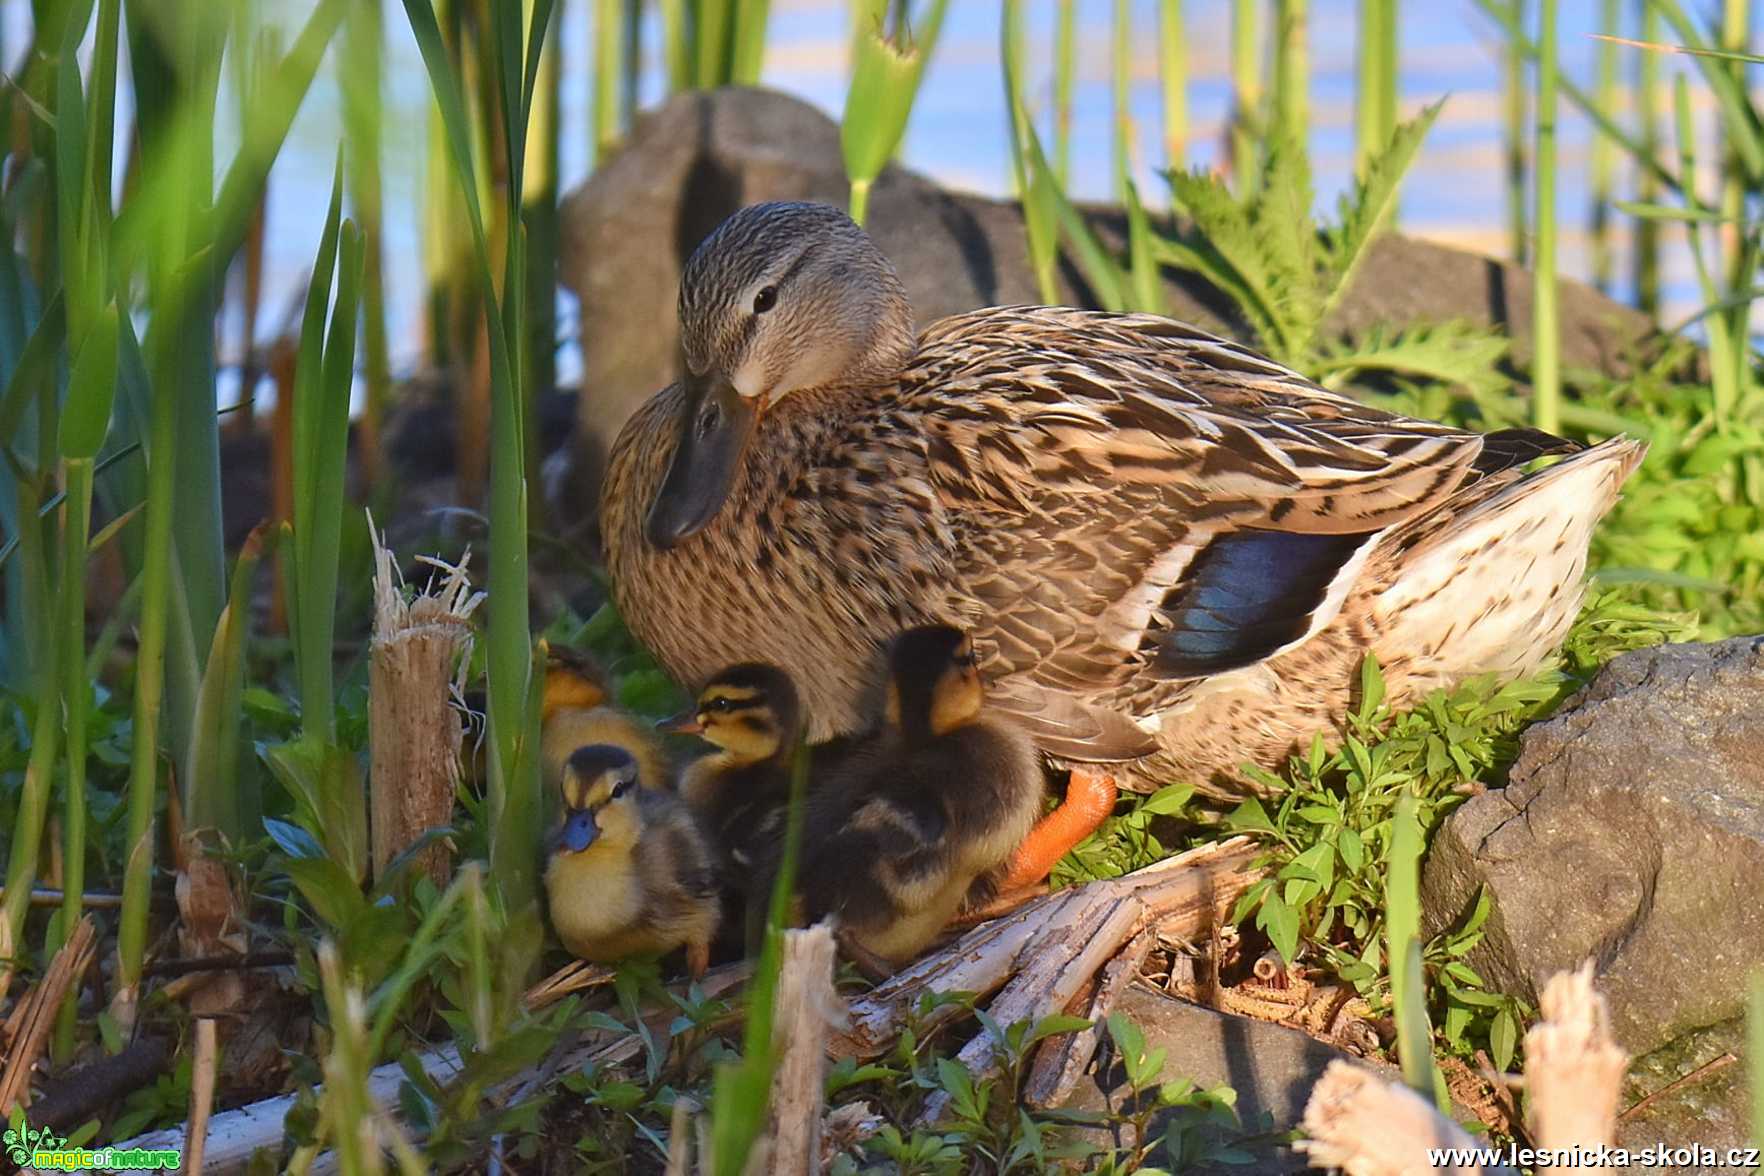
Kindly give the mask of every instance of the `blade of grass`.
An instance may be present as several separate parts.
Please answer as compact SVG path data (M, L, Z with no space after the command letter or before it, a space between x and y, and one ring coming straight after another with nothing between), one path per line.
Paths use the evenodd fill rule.
M1358 82L1356 96L1356 133L1355 146L1356 174L1363 177L1368 161L1387 144L1396 127L1398 98L1397 3L1393 0L1361 0L1358 54Z
M1529 220L1526 206L1527 134L1527 96L1524 40L1515 30L1509 30L1503 66L1504 119L1503 136L1509 235L1509 256L1516 264L1525 265L1530 255ZM1511 0L1510 9L1515 24L1523 21L1524 0Z
M1062 189L1068 187L1070 174L1073 95L1076 72L1078 30L1076 16L1076 0L1059 0L1055 48L1054 119L1056 181Z
M594 0L595 67L593 82L593 161L598 163L622 136L623 119L620 107L620 88L621 82L620 57L625 48L625 0Z
M242 544L233 572L228 603L216 627L198 696L197 715L190 756L192 768L182 780L184 821L187 831L215 830L225 847L243 845L248 831L260 828L261 805L257 797L244 794L243 780L256 778L240 774L240 733L246 650L249 640L252 589L266 539L273 540L277 532L260 523Z
M1392 822L1386 897L1386 939L1394 1015L1397 1025L1397 1048L1405 1082L1423 1096L1434 1097L1439 1084L1432 1056L1432 1036L1428 1021L1420 935L1421 909L1419 871L1423 842L1415 796L1407 793L1399 799ZM1441 1110L1450 1110L1449 1097Z
M728 83L753 87L759 83L764 62L768 28L769 0L736 0L734 39Z
M1560 429L1561 381L1559 363L1559 322L1556 262L1556 205L1557 27L1556 0L1539 0L1539 45L1535 138L1536 172L1536 257L1534 262L1533 365L1533 422L1538 429L1553 433Z

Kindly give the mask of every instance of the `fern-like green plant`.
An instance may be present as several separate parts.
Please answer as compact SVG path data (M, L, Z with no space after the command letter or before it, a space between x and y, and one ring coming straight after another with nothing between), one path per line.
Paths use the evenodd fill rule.
M1313 184L1305 144L1276 131L1260 170L1261 182L1248 195L1238 195L1217 174L1172 172L1169 177L1175 209L1188 223L1153 247L1159 262L1196 273L1229 297L1268 355L1306 374L1340 383L1365 370L1468 385L1475 392L1491 391L1487 380L1505 344L1487 333L1463 327L1426 327L1370 336L1348 347L1326 337L1322 328L1356 278L1373 241L1392 215L1402 179L1443 105L1438 102L1396 129L1383 149L1369 156L1355 187L1340 198L1335 222L1317 230L1312 220Z

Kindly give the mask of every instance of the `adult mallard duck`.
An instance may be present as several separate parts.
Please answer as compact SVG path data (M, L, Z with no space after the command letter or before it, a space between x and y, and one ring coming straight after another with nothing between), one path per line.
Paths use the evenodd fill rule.
M684 270L678 306L686 375L632 415L613 447L603 499L603 532L616 601L632 630L678 679L696 682L730 661L769 661L797 681L815 740L859 729L882 645L893 632L931 621L970 631L995 710L1014 718L1050 756L1073 767L1074 830L1106 815L1115 777L1140 790L1183 779L1223 798L1244 793L1243 762L1273 763L1342 720L1364 655L1376 653L1394 706L1478 672L1513 677L1532 669L1562 638L1580 602L1588 536L1645 450L1621 437L1587 449L1526 429L1483 434L1382 411L1325 389L1242 346L1163 317L1044 307L996 307L944 318L919 335L894 268L840 210L812 203L768 203L736 212L695 251ZM1538 474L1522 467L1548 451L1568 455Z

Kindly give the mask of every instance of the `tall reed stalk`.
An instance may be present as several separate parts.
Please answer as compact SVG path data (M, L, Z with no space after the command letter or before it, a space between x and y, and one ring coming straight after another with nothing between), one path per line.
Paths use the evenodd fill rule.
M1526 192L1528 122L1525 41L1521 31L1524 21L1525 0L1510 0L1507 10L1511 21L1503 70L1505 172L1509 234L1509 255L1516 264L1525 264L1530 252Z
M359 454L363 480L370 491L379 485L382 469L381 434L392 395L384 288L383 203L381 124L384 113L383 78L384 43L383 12L379 4L357 4L350 6L343 42L342 92L349 152L350 201L362 236L363 258L361 297L365 396L361 418Z
M489 788L491 878L511 930L506 941L518 972L530 963L537 945L537 866L541 804L537 757L538 717L531 695L534 642L529 627L525 398L518 353L526 322L526 279L519 216L509 218L502 251L505 269L499 298L492 276L492 251L460 84L426 0L405 0L405 11L422 56L446 134L449 155L464 204L481 293L492 387L488 668ZM497 7L492 32L509 206L520 209L524 188L527 134L541 55L551 19L552 0L535 0L524 34L518 6Z
M1355 172L1363 180L1369 161L1379 153L1390 140L1396 126L1399 93L1398 70L1399 65L1397 0L1361 0L1360 9L1361 28L1358 49L1358 83L1356 97Z
M1590 222L1592 278L1600 290L1610 293L1612 287L1615 265L1612 238L1611 215L1615 176L1615 146L1606 136L1594 135L1591 147L1590 174L1591 203ZM1615 111L1617 104L1617 45L1612 39L1596 41L1594 96L1597 102L1608 111ZM1620 0L1600 0L1599 30L1608 38L1619 34Z
M1183 15L1182 0L1162 0L1160 8L1159 40L1160 56L1160 77L1163 94L1163 125L1166 167L1173 169L1183 168L1186 158L1189 132L1187 48Z
M1072 118L1077 57L1078 31L1076 15L1076 0L1059 0L1055 41L1054 119L1054 160L1057 179L1062 188L1068 186L1070 174Z
M1262 63L1257 0L1233 0L1231 31L1231 70L1233 93L1230 159L1239 197L1248 197L1259 186L1259 135L1261 123L1262 87Z
M1112 64L1113 128L1113 157L1116 180L1115 199L1120 203L1125 203L1127 178L1131 175L1132 167L1131 155L1133 142L1131 104L1133 58L1132 14L1130 0L1116 0L1114 7Z
M1309 85L1308 16L1309 0L1276 0L1275 107L1275 140L1302 145L1307 141L1310 126L1308 97Z
M1556 249L1557 79L1557 0L1539 0L1538 72L1535 146L1536 222L1536 255L1534 260L1533 369L1533 423L1546 433L1559 431L1561 416L1561 382L1559 364L1559 328Z
M621 105L623 74L621 58L626 48L626 0L594 0L594 15L593 128L592 135L593 159L597 162L618 142L623 132L623 114Z
M1661 55L1653 52L1636 53L1635 89L1641 149L1649 160L1657 159L1660 149L1660 119ZM1657 318L1660 306L1660 221L1650 217L1639 218L1635 228L1635 248L1634 269L1638 307ZM1660 36L1660 14L1651 0L1638 0L1641 11L1641 40L1657 44ZM1638 166L1638 199L1645 204L1657 204L1661 194L1660 180L1652 169Z
M841 126L842 153L850 183L850 215L861 225L866 218L870 188L900 146L927 63L937 43L949 0L933 0L922 19L916 40L903 22L892 38L885 32L886 0L861 0L856 9L853 72Z

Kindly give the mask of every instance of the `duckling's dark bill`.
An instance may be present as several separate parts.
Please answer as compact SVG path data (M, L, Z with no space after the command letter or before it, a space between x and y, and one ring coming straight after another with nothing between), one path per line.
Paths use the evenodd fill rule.
M657 548L668 549L699 531L715 518L730 493L758 413L721 375L686 377L675 449L669 469L646 519L647 539Z

